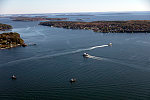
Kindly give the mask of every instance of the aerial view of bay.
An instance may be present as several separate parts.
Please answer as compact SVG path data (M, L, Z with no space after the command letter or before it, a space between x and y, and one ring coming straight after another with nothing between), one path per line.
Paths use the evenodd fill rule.
M30 13L0 13L0 34L0 45L0 100L149 100L150 98L150 33L150 11L125 11L113 12L109 11L105 12L96 12L73 12L39 13L34 14ZM93 26L93 24L101 23L101 26ZM10 34L16 34L15 38L11 38ZM128 29L128 24L125 28L126 23L131 25ZM11 25L4 28L3 25ZM96 28L98 27L105 27L103 28Z

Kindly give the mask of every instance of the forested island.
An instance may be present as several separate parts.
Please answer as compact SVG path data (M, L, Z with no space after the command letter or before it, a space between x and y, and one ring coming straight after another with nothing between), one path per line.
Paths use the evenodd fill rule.
M93 30L94 32L111 33L150 33L150 20L131 20L129 21L98 21L88 22L84 22L68 21L54 21L42 22L41 21L39 25L43 25L46 26L62 28L71 29L80 29Z
M0 31L4 31L7 30L12 29L12 26L10 25L0 23Z
M4 33L0 34L0 49L6 49L15 47L20 46L24 46L22 47L28 46L23 42L25 41L21 38L19 33L14 32L10 32L8 33Z
M69 18L52 18L38 17L12 17L12 19L11 17L12 21L43 21L56 20L67 20Z

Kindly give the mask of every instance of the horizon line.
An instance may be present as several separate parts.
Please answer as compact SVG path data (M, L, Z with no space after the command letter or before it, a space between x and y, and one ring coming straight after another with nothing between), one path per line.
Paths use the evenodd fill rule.
M119 12L117 13L121 12L119 13L124 12L150 12L149 10L147 11L108 11L94 12L60 12L46 13L47 12L43 13L14 13L10 14L12 13L4 14L6 13L0 14L1 15L11 15L22 14L20 15L27 14L58 14L71 13L108 13L113 12L111 13Z

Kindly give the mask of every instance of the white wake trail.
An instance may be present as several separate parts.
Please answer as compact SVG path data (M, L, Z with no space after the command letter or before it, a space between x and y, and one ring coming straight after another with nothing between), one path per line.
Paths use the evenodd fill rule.
M60 55L62 55L65 54L63 55L69 54L76 53L84 51L89 51L94 49L99 48L107 47L109 45L101 45L99 46L95 46L88 48L84 49L80 49L68 52L60 53Z
M23 61L31 60L40 59L48 58L53 57L65 55L70 54L76 53L84 51L89 51L97 48L101 48L109 46L110 45L102 45L98 46L94 46L89 48L84 49L80 49L72 51L59 53L49 55L43 56L37 56L28 58L22 59L17 60L8 62L4 64L0 64L2 65L0 66L8 64L17 63ZM93 56L90 57L93 59L101 60L101 58Z
M100 46L95 46L88 49L88 50L92 50L98 48L106 47L110 45L102 45Z
M127 63L121 60L112 59L108 58L103 58L89 55L87 58L93 59L96 60L100 60L101 62L101 60L109 62L118 64L126 66L133 68L138 69L149 71L150 71L150 68L141 67L141 66L130 63Z
M96 60L103 60L104 58L93 56L90 55L86 58L90 58Z

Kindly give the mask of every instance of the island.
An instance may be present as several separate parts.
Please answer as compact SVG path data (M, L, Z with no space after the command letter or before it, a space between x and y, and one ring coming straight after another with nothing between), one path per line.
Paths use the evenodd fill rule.
M150 20L130 20L128 21L101 21L85 22L69 21L54 21L40 22L39 25L43 25L46 26L62 28L71 29L78 29L93 30L94 32L109 33L150 33Z
M69 18L52 18L38 17L11 17L12 21L43 21L56 20L67 20Z
M4 31L7 30L12 29L12 26L10 25L0 23L0 31Z
M19 33L14 32L10 32L8 33L4 33L0 34L0 49L7 49L19 46L24 46L22 47L28 46L23 42L25 41L21 38Z
M93 16L95 15L85 14L60 14L58 15L55 16Z

